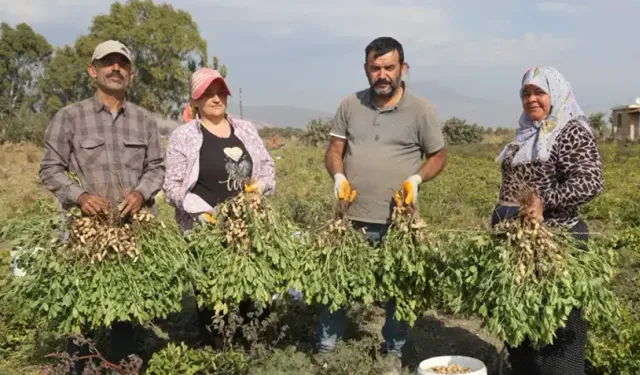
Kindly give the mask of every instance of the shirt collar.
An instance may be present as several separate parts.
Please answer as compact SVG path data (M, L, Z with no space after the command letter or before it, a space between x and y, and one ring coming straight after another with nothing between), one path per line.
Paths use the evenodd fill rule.
M99 112L103 110L110 112L110 111L99 99L97 93L96 93L93 98L93 104L95 112ZM118 112L123 114L124 115L128 114L127 113L127 103L126 98L118 110Z
M370 106L375 109L381 111L385 112L389 111L396 110L402 107L406 100L407 92L408 90L404 81L405 80L401 80L401 84L403 88L403 93L399 101L392 107L390 107L385 109L381 109L377 107L373 101L373 88L370 88L367 93L367 99Z

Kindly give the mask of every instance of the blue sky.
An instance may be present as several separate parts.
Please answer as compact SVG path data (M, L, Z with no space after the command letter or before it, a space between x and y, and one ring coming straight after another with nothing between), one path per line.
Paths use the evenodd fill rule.
M640 76L637 72L640 55L637 45L637 31L640 24L640 0L583 1L457 0L389 1L367 0L325 0L321 1L289 0L172 0L173 6L190 12L208 43L209 56L216 55L229 67L228 81L234 93L242 86L245 105L291 105L333 112L342 97L367 85L362 66L365 45L377 36L386 35L394 36L404 45L406 57L411 66L410 80L432 80L463 95L499 100L510 106L518 106L517 93L521 75L531 65L553 64L565 74L573 86L577 98L586 110L608 110L611 105L629 102L640 94ZM27 22L55 45L71 44L79 34L85 33L94 15L109 12L110 1L91 0L0 0L0 20L10 23Z

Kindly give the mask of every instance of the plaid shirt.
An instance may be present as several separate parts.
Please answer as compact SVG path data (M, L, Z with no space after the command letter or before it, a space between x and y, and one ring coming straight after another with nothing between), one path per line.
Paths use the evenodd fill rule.
M67 106L56 113L48 127L45 134L45 147L40 166L39 175L46 188L52 192L64 208L75 206L79 196L85 192L97 194L109 200L114 207L123 200L125 193L135 190L141 193L148 204L153 204L152 197L160 190L164 177L164 153L159 142L157 124L151 113L132 103L125 103L116 113L112 113L95 97ZM75 172L81 184L72 180L67 172Z

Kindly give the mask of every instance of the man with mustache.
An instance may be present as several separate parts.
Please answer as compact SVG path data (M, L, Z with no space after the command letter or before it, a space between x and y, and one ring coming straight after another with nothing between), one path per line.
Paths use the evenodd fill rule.
M371 87L346 97L341 102L334 119L330 144L325 154L325 166L334 180L334 194L337 199L340 188L350 184L357 192L356 199L349 208L346 215L356 229L364 229L367 238L373 245L378 244L388 230L391 219L393 191L401 187L410 189L413 197L417 197L419 185L436 177L445 165L446 151L440 123L431 104L408 90L402 78L408 69L402 45L392 37L381 37L374 40L366 47L364 69ZM398 373L401 363L401 352L406 340L409 325L393 318L395 307L393 301L387 301L386 320L382 332L384 339L383 350L390 354L387 361L390 368L389 374ZM333 348L337 340L342 336L345 326L345 313L340 310L332 314L324 306L320 314L318 354L316 360L322 360L323 353Z
M45 133L44 154L41 161L39 175L45 187L53 193L63 211L78 205L85 215L100 215L125 218L136 213L144 206L155 212L154 196L160 190L164 177L164 153L160 144L156 120L150 112L126 100L126 95L134 75L130 50L119 41L110 40L99 44L95 49L87 71L97 89L93 97L64 107L55 114ZM116 363L134 350L133 328L129 323L115 322L111 327L111 341L110 360ZM78 182L69 177L68 172L76 174Z

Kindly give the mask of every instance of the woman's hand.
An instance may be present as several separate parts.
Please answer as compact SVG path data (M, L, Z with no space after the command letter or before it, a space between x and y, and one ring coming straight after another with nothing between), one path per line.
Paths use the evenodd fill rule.
M244 185L244 192L249 193L255 193L262 194L266 185L263 182L259 181L252 181L249 183Z
M525 210L526 214L530 219L535 220L541 222L543 221L543 207L542 202L539 196L535 195L531 200L529 207Z
M215 220L214 213L212 212L205 212L198 215L198 219L199 221L204 223L215 224Z

